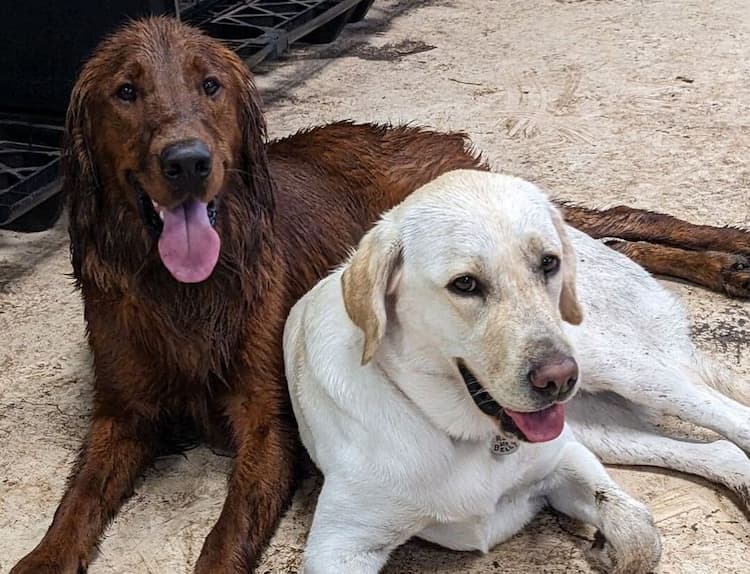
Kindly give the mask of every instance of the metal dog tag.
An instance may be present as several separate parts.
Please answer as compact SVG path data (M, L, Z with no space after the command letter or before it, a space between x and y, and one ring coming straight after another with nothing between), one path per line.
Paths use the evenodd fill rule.
M493 455L502 456L510 454L516 451L519 445L518 441L506 438L501 435L497 435L491 444L491 451Z

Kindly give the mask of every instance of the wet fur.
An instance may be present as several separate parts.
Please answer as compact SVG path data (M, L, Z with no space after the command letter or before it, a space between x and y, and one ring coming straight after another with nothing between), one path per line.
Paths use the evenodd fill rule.
M340 123L305 131L266 146L264 121L250 74L234 54L171 20L159 19L135 23L104 44L83 71L73 93L67 121L68 137L64 158L70 217L71 257L75 279L83 297L89 342L94 355L95 393L92 426L53 524L41 544L12 572L75 572L87 566L92 548L142 469L160 452L185 440L175 429L237 452L225 509L205 545L196 568L198 572L246 572L254 566L292 492L297 438L284 383L281 350L282 329L289 307L346 254L382 212L431 179L450 169L485 167L462 134L440 134L415 128ZM183 50L203 50L233 73L237 115L221 119L228 124L216 133L232 133L231 124L240 124L242 139L234 147L221 196L216 228L223 242L219 263L209 280L193 286L176 282L164 267L139 214L134 190L115 174L124 168L109 161L108 146L118 148L118 142L102 142L92 120L107 113L92 96L96 84L117 73L119 47L136 44L155 51L179 40ZM119 160L140 169L143 161L126 157L140 142L136 136ZM148 118L149 125L158 130L160 118Z

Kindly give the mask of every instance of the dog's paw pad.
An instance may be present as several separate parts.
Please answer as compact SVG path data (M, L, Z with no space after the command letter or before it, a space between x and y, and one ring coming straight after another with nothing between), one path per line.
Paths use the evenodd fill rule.
M722 287L725 293L733 297L742 298L750 298L750 258L743 255L728 255L728 260L721 273L721 277Z
M594 568L598 571L603 573L612 571L616 563L613 556L613 549L604 536L601 531L597 531L592 545L587 552L587 557Z

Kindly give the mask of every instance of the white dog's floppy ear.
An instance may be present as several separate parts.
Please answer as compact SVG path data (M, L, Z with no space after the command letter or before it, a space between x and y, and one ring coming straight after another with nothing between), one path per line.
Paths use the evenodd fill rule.
M365 339L362 360L363 365L370 361L384 336L386 323L386 296L395 286L395 275L401 259L401 246L397 231L389 221L383 220L363 237L356 252L342 275L343 296L346 310L351 320L363 331Z
M564 222L560 214L556 209L552 208L552 218L554 225L562 243L562 287L559 305L560 312L563 319L570 324L577 325L581 323L583 319L583 313L577 297L576 286L576 256L573 248L565 228Z

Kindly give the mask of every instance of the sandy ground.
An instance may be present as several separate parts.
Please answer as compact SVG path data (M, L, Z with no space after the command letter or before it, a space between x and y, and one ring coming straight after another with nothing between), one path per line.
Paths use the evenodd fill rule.
M687 1L421 0L380 0L363 23L350 27L335 45L298 50L260 71L259 83L267 100L269 128L274 137L321 122L339 119L409 121L438 128L466 130L498 168L542 183L560 197L599 206L621 203L661 210L698 222L713 224L749 224L750 10L746 0ZM90 359L84 343L81 306L70 279L63 221L54 230L29 237L0 232L0 514L0 572L4 572L39 541L50 521L86 425L91 383ZM181 573L193 564L223 502L229 460L202 448L161 461L145 477L105 537L90 573ZM618 481L652 508L664 538L662 573L750 573L750 525L726 492L683 476L633 469L612 469ZM451 552L414 542L397 551L387 569L388 573L455 572L561 573L590 571L582 555L593 533L566 520L544 513L524 532L486 556ZM687 304L699 346L749 380L750 305L677 283L665 282ZM305 484L281 526L259 570L274 574L297 571L316 495L315 484Z

